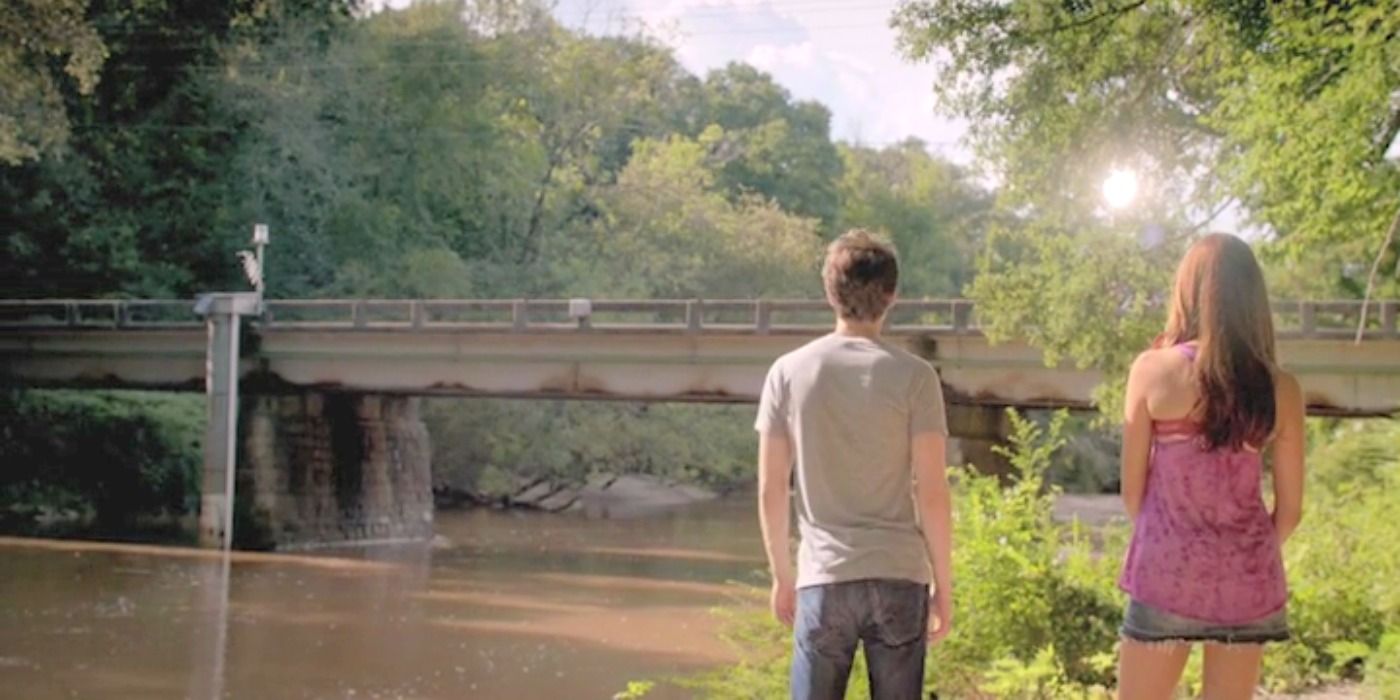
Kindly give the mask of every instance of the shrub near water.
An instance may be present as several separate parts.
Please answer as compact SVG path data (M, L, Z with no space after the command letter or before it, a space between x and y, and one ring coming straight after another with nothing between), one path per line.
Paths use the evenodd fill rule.
M1115 668L1118 625L1124 600L1115 583L1129 529L1115 524L1093 533L1051 520L1054 491L1045 487L1045 473L1063 441L1064 417L1056 417L1044 428L1013 415L1012 449L1008 454L1020 478L1008 488L967 468L954 469L956 616L954 634L929 654L928 687L945 698L1080 699L1109 697ZM1264 684L1274 690L1299 690L1322 683L1360 680L1362 698L1400 699L1400 547L1400 422L1313 422L1311 429L1305 521L1284 550L1291 590L1290 613L1294 639L1286 644L1271 645L1265 659ZM742 663L681 682L709 700L786 697L791 633L774 623L766 610L766 590L745 585L736 606L721 612L728 620L726 636L738 649ZM1187 691L1200 689L1200 653L1196 653L1181 683ZM848 698L869 697L859 659Z
M1110 684L1121 598L1114 584L1122 539L1114 532L1105 543L1110 554L1097 555L1088 534L1077 527L1054 522L1052 512L1057 489L1046 488L1045 477L1055 454L1064 444L1065 414L1057 414L1045 428L1012 413L1011 449L1005 452L1018 478L1009 488L968 468L955 469L955 622L953 635L930 653L931 688L949 697L1091 697Z
M1291 592L1290 615L1294 637L1289 643L1270 648L1265 664L1265 682L1274 687L1292 687L1364 677L1375 698L1400 698L1400 547L1400 421L1343 422L1318 421L1311 424L1304 522L1284 550Z
M65 526L94 525L107 534L128 530L141 522L190 513L197 505L203 414L201 396L129 392L95 392L34 390L0 392L0 525L12 530L30 530L40 521L56 521Z
M1097 546L1078 526L1056 523L1051 516L1056 490L1047 486L1045 476L1058 449L1063 446L1064 414L1056 415L1044 428L1013 413L1012 449L1006 451L1019 479L1006 489L996 479L967 468L953 469L956 593L954 633L929 654L928 688L946 698L1106 698L1111 684L1121 600L1114 584L1123 541L1122 532L1110 532ZM766 590L752 589L742 595L745 605L722 612L728 619L726 637L735 644L744 662L682 682L703 698L718 700L786 697L791 633L773 622L766 610ZM850 698L869 697L863 667L858 659L848 694Z

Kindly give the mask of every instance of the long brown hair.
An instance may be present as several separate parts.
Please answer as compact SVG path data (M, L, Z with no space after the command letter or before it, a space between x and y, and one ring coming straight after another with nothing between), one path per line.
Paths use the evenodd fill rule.
M1187 252L1177 271L1167 327L1158 344L1168 346L1195 341L1199 344L1194 370L1200 396L1197 415L1208 447L1239 449L1247 446L1261 447L1273 431L1276 413L1274 375L1276 364L1275 341L1271 308L1262 272L1249 246L1231 234L1211 234L1196 242Z

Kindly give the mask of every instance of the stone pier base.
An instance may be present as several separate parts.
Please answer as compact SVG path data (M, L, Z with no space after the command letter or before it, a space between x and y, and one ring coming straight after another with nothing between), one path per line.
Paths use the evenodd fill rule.
M981 473L1007 477L1011 472L1010 463L1006 458L993 450L994 446L1006 446L1010 428L1010 424L1003 407L956 404L951 404L947 406L949 434L948 465L972 464Z
M244 400L236 505L235 541L241 548L297 548L368 541L425 539L431 536L433 511L428 430L420 417L418 398L382 395L310 392L284 396L250 396Z

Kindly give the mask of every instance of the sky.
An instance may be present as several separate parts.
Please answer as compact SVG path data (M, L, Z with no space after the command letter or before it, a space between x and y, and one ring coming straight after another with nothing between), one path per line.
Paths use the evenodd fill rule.
M595 34L618 33L640 29L674 48L683 66L700 75L735 61L745 62L767 72L799 99L820 101L833 112L832 131L834 138L880 147L915 135L929 144L929 148L960 162L970 162L970 152L959 144L967 125L936 114L932 89L935 67L911 63L900 56L888 21L900 0L559 0L554 14L563 24Z
M887 24L900 0L554 0L555 16L564 25L593 34L644 33L672 47L681 63L698 76L736 61L748 63L770 74L797 99L821 101L832 113L832 134L835 139L879 147L914 136L923 140L931 150L962 164L972 163L971 151L960 142L967 131L967 123L936 114L932 89L935 67L904 60L896 49L895 33ZM369 0L373 7L403 7L413 0Z

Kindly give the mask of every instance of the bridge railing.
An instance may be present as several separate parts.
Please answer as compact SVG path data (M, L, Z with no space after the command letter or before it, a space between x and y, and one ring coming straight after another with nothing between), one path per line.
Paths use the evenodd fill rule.
M202 326L202 321L194 313L192 300L158 299L118 300L96 299L36 299L32 300L0 300L0 328L24 328L28 327L51 328L149 328Z
M812 333L831 327L830 311L825 302L810 300L364 300L268 300L262 323L269 328L330 329L358 328L467 330L521 332L580 331L643 333ZM899 303L890 318L891 333L930 332L978 333L970 300L920 300Z
M255 322L265 329L520 332L569 332L811 334L831 327L829 307L821 300L595 300L305 299L265 301L265 314ZM117 300L39 299L35 300L0 300L0 329L171 329L200 327L191 300ZM1361 301L1284 301L1273 302L1276 332L1282 338L1353 339L1361 313ZM888 331L894 334L980 334L974 303L966 299L901 300L890 315ZM1400 299L1371 302L1364 335L1366 339L1399 338Z

